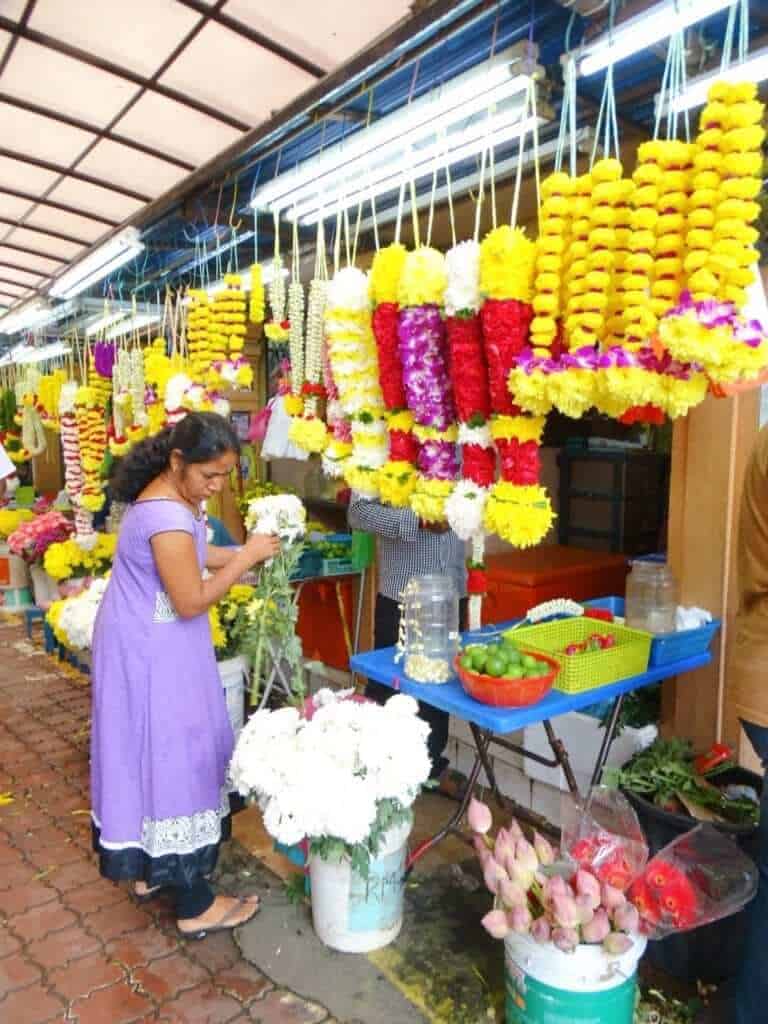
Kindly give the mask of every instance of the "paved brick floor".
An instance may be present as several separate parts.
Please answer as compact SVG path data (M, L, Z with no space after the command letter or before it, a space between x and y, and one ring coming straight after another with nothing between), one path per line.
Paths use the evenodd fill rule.
M222 933L198 942L186 942L176 933L168 904L136 905L125 889L100 878L90 849L88 779L89 689L82 676L71 675L26 639L20 626L0 620L0 794L10 792L14 801L0 808L0 1021L4 1024L124 1024L141 1021L162 1021L168 1024L219 1024L248 1021L268 1024L335 1024L325 1009L275 985L268 978L242 959L232 935Z

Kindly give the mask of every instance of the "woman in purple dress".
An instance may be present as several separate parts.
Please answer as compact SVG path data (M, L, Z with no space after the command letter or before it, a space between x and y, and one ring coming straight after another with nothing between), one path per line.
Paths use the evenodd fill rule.
M279 539L253 534L241 549L208 547L201 503L219 492L238 458L238 439L226 420L214 414L190 414L173 427L137 445L121 462L112 486L116 500L132 503L123 520L111 577L100 608L94 632L91 774L93 836L102 874L115 881L134 879L138 898L150 898L168 886L175 891L177 923L181 933L195 937L244 923L258 911L258 901L215 896L207 880L215 866L221 841L230 835L230 813L226 775L234 741L211 639L207 612L243 574L278 551Z

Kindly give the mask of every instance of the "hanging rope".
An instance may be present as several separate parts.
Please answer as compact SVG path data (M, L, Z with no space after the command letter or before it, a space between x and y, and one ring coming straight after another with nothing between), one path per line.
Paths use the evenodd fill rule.
M519 139L518 156L510 220L511 226L516 226L517 222L522 181L522 174L527 133L527 124L531 110L532 90L536 85L531 81L526 92L526 98L521 117L521 129Z

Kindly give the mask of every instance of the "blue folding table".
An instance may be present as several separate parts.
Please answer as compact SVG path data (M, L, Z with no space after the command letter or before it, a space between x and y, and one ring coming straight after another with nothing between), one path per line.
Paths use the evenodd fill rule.
M501 796L487 751L493 743L551 767L562 766L570 790L577 798L579 794L566 748L552 728L551 719L563 714L608 701L612 706L592 775L591 786L599 783L616 732L623 699L626 694L664 679L685 674L710 663L711 656L708 652L650 669L642 674L580 693L570 694L553 689L536 704L521 708L497 708L480 703L466 693L457 677L444 684L421 684L410 680L395 661L396 648L391 647L355 655L349 663L354 672L447 712L468 723L476 746L476 755L466 790L458 808L443 828L416 849L409 860L409 867L450 832L459 833L458 826L465 812L480 773L484 769L492 791L500 804L514 804L514 813L540 830L556 831L552 824L542 817ZM543 724L553 755L551 759L506 740L504 736L536 723ZM472 633L471 638L475 640L508 628L509 624Z

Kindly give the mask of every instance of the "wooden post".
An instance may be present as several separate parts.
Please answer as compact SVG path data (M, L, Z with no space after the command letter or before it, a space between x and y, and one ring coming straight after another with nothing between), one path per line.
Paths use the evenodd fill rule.
M724 622L714 649L711 665L665 684L662 711L662 728L665 734L689 738L696 748L703 748L732 732L725 724L725 679L726 655L738 598L736 575L736 546L739 506L745 467L758 432L760 391L754 390L732 398L718 400L711 397L674 427L669 523L669 564L680 585L679 604L706 608Z

